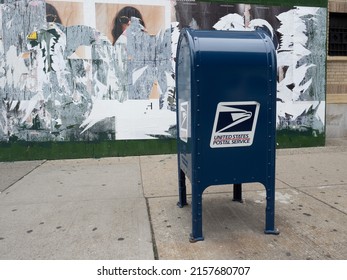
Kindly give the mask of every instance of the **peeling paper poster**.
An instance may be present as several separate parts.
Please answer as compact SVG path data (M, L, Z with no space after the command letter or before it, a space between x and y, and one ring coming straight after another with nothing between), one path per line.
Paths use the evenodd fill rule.
M252 30L260 28L269 33L277 50L278 69L277 94L277 130L289 129L299 132L308 130L315 134L324 133L325 115L325 50L326 8L278 7L243 4L228 5L204 2L164 0L102 1L33 1L24 0L0 4L0 140L4 142L12 140L37 141L83 141L133 139L176 138L175 60L178 37L181 28L186 27L214 30Z

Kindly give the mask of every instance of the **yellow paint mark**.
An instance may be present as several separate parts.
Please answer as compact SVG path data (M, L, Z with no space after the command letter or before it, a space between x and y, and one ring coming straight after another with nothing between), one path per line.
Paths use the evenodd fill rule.
M27 37L28 40L37 40L38 38L38 34L35 30L34 32L30 33Z

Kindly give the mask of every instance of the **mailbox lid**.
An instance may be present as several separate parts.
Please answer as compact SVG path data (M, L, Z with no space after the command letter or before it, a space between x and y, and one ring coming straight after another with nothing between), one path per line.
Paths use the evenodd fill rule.
M274 90L276 85L276 54L271 40L263 31L217 31L187 30L186 32L192 36L192 56L193 60L192 64L195 74L195 79L191 82L196 83L196 92L192 92L192 98L202 95L218 95L217 98L222 99L231 95L234 101L249 99L254 99L253 97L268 99L268 94Z

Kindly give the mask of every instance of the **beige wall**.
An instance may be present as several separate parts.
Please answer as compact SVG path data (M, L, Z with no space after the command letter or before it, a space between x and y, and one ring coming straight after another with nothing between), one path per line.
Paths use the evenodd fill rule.
M340 12L347 13L347 0L329 0L329 10L332 12Z
M347 104L347 56L342 57L340 56L328 56L327 59L327 103L334 104ZM334 12L347 13L347 0L329 0L329 12Z
M326 109L326 139L337 138L343 138L347 137L347 56L327 56L327 93L326 98L327 102ZM328 12L334 12L347 13L347 0L329 0ZM329 21L328 23L328 31L329 29ZM327 39L328 41L329 35Z

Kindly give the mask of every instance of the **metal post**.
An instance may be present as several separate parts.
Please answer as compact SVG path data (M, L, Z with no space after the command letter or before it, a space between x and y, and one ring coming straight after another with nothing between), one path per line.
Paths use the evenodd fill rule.
M242 184L234 184L233 187L233 201L237 201L238 202L243 203L242 194Z
M181 208L188 204L187 202L186 193L186 183L185 174L180 168L179 171L179 200L177 204L179 208Z
M202 232L202 194L200 190L199 191L198 186L192 186L192 203L191 201L192 207L192 232L190 235L189 241L192 243L199 241L203 241L204 239Z

